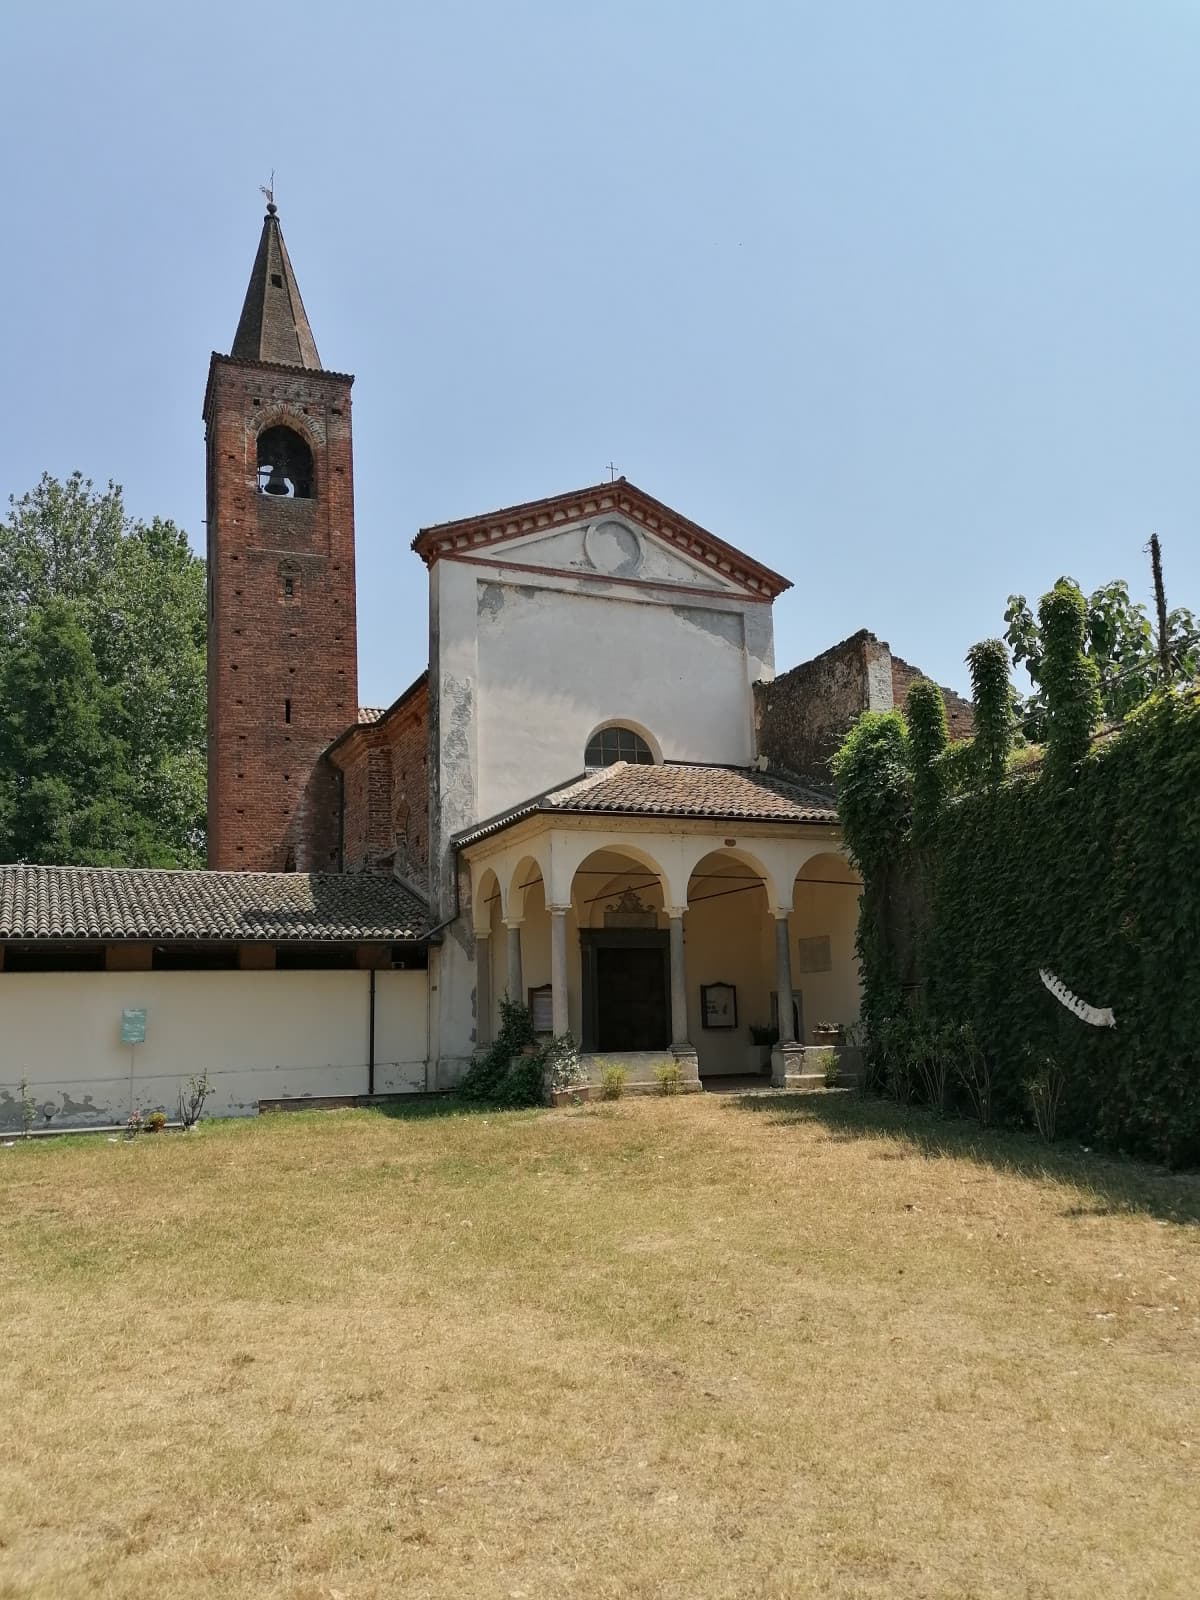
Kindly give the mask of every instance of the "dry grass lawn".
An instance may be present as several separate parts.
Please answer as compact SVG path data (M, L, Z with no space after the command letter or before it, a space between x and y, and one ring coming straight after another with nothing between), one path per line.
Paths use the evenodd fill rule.
M1194 1597L1200 1590L1198 1181L1043 1150L838 1096L737 1098L709 1095L542 1113L288 1116L121 1144L92 1139L0 1150L0 1394L0 1597L437 1597L978 1597Z

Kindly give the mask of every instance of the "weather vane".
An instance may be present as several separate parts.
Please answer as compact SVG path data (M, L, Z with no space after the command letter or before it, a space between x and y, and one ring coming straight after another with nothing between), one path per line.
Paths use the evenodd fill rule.
M270 182L269 186L264 186L260 185L260 191L266 198L269 208L274 209L275 205L274 187L275 169L271 169Z

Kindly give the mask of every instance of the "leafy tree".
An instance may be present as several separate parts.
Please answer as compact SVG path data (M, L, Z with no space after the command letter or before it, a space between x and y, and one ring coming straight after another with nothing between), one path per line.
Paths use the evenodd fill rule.
M31 860L122 860L113 839L125 838L133 858L183 866L203 864L205 802L206 608L204 563L191 552L184 534L169 521L139 522L126 515L120 488L111 483L101 492L76 472L63 482L45 473L35 489L10 503L8 519L0 525L0 681L17 657L24 657L23 673L40 673L44 685L58 685L71 653L62 642L65 603L73 627L82 633L99 691L96 703L101 735L110 741L105 760L119 762L120 803L132 814L126 829L94 834L96 856L90 857L77 832L64 844L61 834L22 833L21 856ZM11 795L23 779L22 769L11 765L22 738L30 749L43 743L36 702L25 702L32 724L19 738L11 726L12 706L6 699L7 753L0 758L0 791ZM74 771L65 745L58 752L48 746L45 758L75 793ZM72 809L65 804L51 809L58 818ZM17 847L9 840L3 853L11 856Z
M3 859L74 864L168 865L170 857L138 810L125 747L112 729L118 720L119 695L102 681L91 645L72 601L50 600L31 616L16 647L8 652L0 670L0 855Z
M1120 720L1162 684L1161 648L1144 605L1131 600L1127 583L1119 579L1097 588L1085 601L1084 651L1098 670L1102 712L1106 719ZM1010 595L1005 613L1006 639L1017 664L1025 663L1034 691L1018 704L1021 730L1027 739L1041 744L1047 737L1047 703L1044 670L1046 643L1044 631L1023 594ZM1184 607L1166 612L1167 654L1178 679L1190 679L1200 674L1200 632L1192 612ZM1079 589L1071 578L1061 578L1056 588L1064 584Z

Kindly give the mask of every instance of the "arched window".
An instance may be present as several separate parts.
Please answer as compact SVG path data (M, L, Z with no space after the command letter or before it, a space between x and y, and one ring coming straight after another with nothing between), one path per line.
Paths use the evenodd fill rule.
M600 730L592 736L586 748L585 763L588 768L607 766L622 761L639 764L654 764L654 756L647 742L637 733L627 727L611 726Z
M274 497L311 498L313 493L313 460L311 450L301 436L286 426L278 425L266 429L259 435L257 450L259 492Z

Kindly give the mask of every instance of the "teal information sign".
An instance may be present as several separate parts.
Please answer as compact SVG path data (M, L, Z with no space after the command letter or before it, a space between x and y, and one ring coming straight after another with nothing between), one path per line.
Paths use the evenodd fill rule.
M122 1043L131 1044L145 1043L146 1023L146 1009L123 1009L121 1017L120 1039Z

